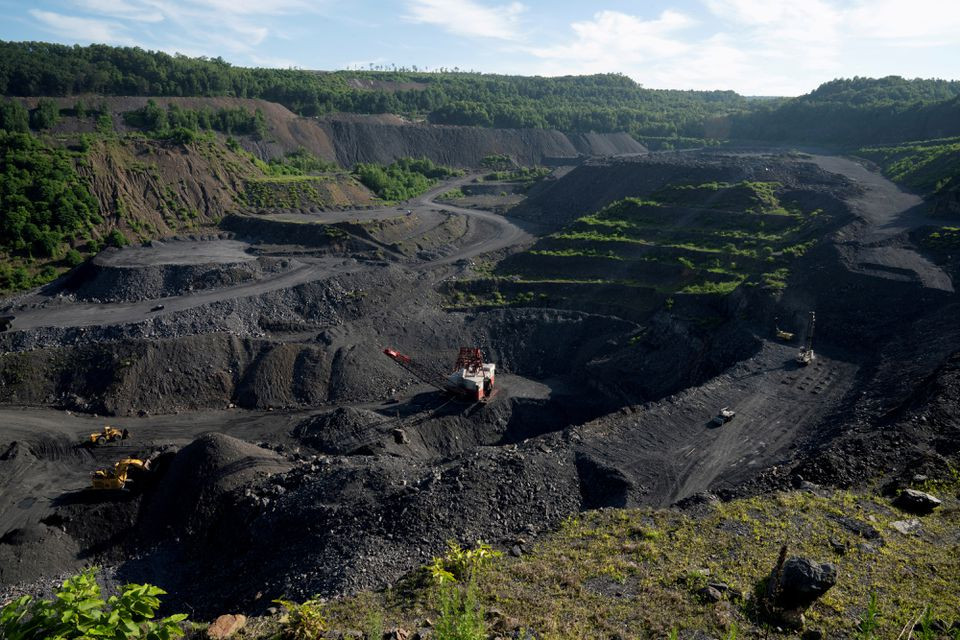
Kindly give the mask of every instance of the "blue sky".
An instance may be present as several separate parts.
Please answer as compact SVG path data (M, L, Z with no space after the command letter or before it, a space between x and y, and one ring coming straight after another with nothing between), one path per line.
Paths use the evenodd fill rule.
M960 0L685 0L680 2L537 0L137 0L0 0L0 39L131 45L191 55L221 56L236 65L337 69L375 64L473 69L485 72L552 75L621 71L649 88L732 89L748 95L798 95L834 77L899 75L956 79L960 74Z

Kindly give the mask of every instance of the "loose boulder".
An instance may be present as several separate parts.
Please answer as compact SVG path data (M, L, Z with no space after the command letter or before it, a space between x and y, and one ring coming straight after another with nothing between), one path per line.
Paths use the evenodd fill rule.
M890 527L902 535L916 535L921 530L921 524L919 520L915 518L907 520L895 521L890 523Z
M784 563L780 577L778 604L787 609L806 609L836 583L837 574L835 565L831 563L817 563L807 558L799 557L791 557Z
M790 628L803 628L803 614L812 604L832 587L837 582L837 569L832 563L819 563L807 558L797 556L786 558L786 548L784 547L777 565L769 577L765 596L761 605L766 617L773 623Z
M246 617L242 615L225 614L218 617L207 629L207 637L211 640L225 640L236 634L246 623Z
M912 489L905 489L900 493L895 502L896 506L903 510L913 514L924 515L931 512L942 504L941 500L928 493Z

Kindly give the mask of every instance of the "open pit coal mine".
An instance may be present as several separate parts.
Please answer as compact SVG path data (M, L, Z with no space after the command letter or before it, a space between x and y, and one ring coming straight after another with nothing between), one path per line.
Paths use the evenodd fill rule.
M14 317L0 338L0 594L37 593L86 565L99 564L110 582L153 582L171 593L164 605L208 618L228 610L263 611L278 597L332 596L390 584L443 550L446 540L486 540L503 549L537 536L582 510L640 505L665 506L758 493L811 482L834 486L943 466L960 451L960 307L951 270L923 252L911 234L930 223L925 203L850 159L758 152L667 153L593 159L538 183L504 216L433 199L470 179L455 180L397 208L339 212L227 212L219 229L105 252L50 285L0 302L0 315ZM453 301L450 290L473 291L503 264L532 271L551 257L529 249L574 220L625 197L649 198L679 185L773 181L798 206L823 213L781 287L741 285L723 294L677 292L665 301L646 288L573 277L597 268L596 258L571 256L572 276L501 282L547 293L502 301ZM440 389L462 346L477 347L496 368L495 395L486 402L465 401ZM121 489L91 490L90 473L127 457L150 462ZM816 314L815 361L804 367L796 362L812 310ZM626 282L679 270L675 257L667 267L637 259ZM128 430L130 438L90 445L105 425ZM407 355L420 366L418 377L383 354L386 347ZM687 205L670 224L681 226L715 204ZM720 426L712 419L726 406L737 415ZM777 339L777 326L798 334L792 343Z

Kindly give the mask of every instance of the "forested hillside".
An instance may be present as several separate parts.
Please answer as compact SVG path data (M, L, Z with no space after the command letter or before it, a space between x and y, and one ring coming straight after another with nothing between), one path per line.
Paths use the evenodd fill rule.
M740 114L732 120L731 137L744 139L828 144L838 147L909 141L960 135L960 81L909 79L891 76L878 79L864 78L842 79L825 83L811 93L775 104L765 105L748 113Z
M644 89L628 77L616 74L551 78L460 73L375 72L345 71L330 73L275 69L254 69L235 67L220 59L192 58L142 50L95 45L84 47L33 42L15 43L0 43L0 93L15 96L94 94L148 96L228 96L260 98L281 104L302 115L312 116L333 112L374 113L396 113L437 123L515 128L547 128L575 132L601 132L626 131L637 137L703 137L703 121L709 116L723 115L750 106L747 100L731 91L667 91Z

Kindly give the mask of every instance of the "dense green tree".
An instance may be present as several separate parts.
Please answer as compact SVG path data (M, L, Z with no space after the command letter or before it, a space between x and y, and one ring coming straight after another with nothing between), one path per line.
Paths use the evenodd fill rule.
M19 102L11 100L0 100L0 130L11 132L25 132L28 130L29 118L28 112Z
M663 135L664 129L690 136L702 136L702 123L707 116L723 114L747 107L749 102L732 92L659 91L644 89L625 76L614 74L553 78L454 73L369 72L349 71L326 73L276 69L253 69L234 67L220 59L191 58L133 48L120 48L97 45L85 47L32 42L0 42L0 91L8 95L66 95L92 93L111 95L178 96L226 95L259 98L283 104L300 115L315 116L337 111L361 113L398 113L448 123L506 127L551 127L566 130L628 131L636 135ZM239 133L230 122L222 122L223 129ZM255 124L253 135L264 133ZM201 120L197 127L212 129ZM360 88L371 84L374 80L376 89Z
M0 42L0 92L12 96L60 96L84 94L156 96L231 96L263 99L282 104L302 116L320 116L333 112L396 113L444 124L508 127L541 127L573 132L624 131L657 147L701 145L705 138L733 138L856 145L960 135L960 81L908 80L899 77L838 79L827 83L806 95L791 99L748 99L729 91L678 91L645 89L624 75L612 74L544 78L456 72L350 71L323 73L289 69L258 69L234 67L219 58L207 59L102 45L70 46L36 42ZM241 109L184 113L153 108L140 127L157 132L178 127L257 136L266 133L262 116Z
M77 175L65 151L48 147L31 135L22 133L0 133L0 250L42 257L56 257L67 239L79 237L85 230L103 221L97 213L97 203Z
M362 183L376 193L381 199L398 201L412 198L428 190L439 179L462 174L460 171L436 164L426 158L402 158L385 167L377 164L358 163L352 171Z
M48 129L56 124L59 120L59 108L53 100L45 99L39 99L37 107L30 111L29 122L31 128L38 130Z

